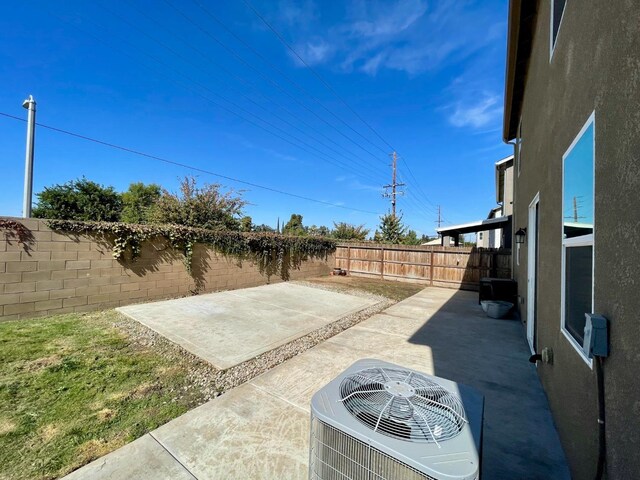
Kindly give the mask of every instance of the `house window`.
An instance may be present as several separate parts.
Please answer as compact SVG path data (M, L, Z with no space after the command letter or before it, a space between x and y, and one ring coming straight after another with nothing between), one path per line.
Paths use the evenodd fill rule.
M594 114L592 114L563 157L563 202L562 277L562 308L561 313L562 331L581 354L585 322L585 313L593 312L594 258L594 177L595 149L595 129Z
M552 57L561 23L567 0L551 0L551 29L550 56Z

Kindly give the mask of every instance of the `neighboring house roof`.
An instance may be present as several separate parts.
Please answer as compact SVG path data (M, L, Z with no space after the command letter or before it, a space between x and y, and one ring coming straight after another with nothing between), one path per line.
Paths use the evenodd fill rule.
M504 227L510 221L510 216L502 216L500 217L487 219L469 223L445 227L435 229L440 235L447 236L451 236L461 234L492 230Z
M503 207L499 205L500 206L494 207L496 208L491 209L487 217L489 219L497 218L497 216L502 214L502 209Z
M516 137L519 120L526 77L532 45L539 0L510 0L509 11L506 75L504 101L503 139L506 143Z

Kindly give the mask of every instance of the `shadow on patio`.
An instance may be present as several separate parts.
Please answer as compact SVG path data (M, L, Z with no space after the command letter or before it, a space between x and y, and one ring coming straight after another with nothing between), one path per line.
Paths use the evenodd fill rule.
M518 321L493 319L486 316L478 304L478 294L474 292L457 291L408 338L409 343L430 347L433 374L474 387L485 396L485 406L483 440L483 478L492 479L504 478L551 479L570 478L565 459L550 413L547 400L533 365L528 362L529 352L522 325ZM412 305L398 305L388 310L398 314L409 313L419 316L420 302L416 297Z

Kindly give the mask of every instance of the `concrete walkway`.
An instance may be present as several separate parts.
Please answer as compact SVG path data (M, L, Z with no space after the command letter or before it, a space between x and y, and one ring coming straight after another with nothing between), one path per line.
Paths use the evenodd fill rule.
M289 342L351 313L359 311L376 303L375 300L289 283L280 283L258 287L214 293L165 301L122 307L117 310L152 329L220 369L229 368Z
M487 319L477 304L477 294L428 287L418 294L357 325L214 400L189 412L130 444L88 465L68 476L67 480L90 479L259 479L307 479L310 398L314 392L359 358L370 357L385 360L468 384L480 390L485 396L485 412L483 462L483 479L570 479L565 460L534 365L527 363L528 351L519 322Z

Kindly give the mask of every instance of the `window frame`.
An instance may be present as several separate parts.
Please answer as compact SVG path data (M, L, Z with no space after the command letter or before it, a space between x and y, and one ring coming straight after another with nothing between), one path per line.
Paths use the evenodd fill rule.
M595 312L595 237L596 233L595 210L595 186L596 140L596 132L595 111L593 111L562 157L561 218L561 303L560 307L561 323L561 332L573 348L577 351L579 355L592 370L593 366L593 360L587 357L584 352L583 347L571 334L566 327L565 321L566 303L566 248L591 246L592 250L591 305L591 311ZM565 161L567 157L582 138L587 129L593 125L593 135L592 144L593 160L592 164L593 172L593 182L592 186L593 196L593 228L591 234L565 239L564 234L564 215L565 207L564 203L565 177Z
M554 8L556 0L551 0L550 5L550 51L549 62L551 62L553 57L559 34L560 34L562 23L567 6L567 3L571 0L566 0L561 14L557 32L554 40L553 35L554 13Z

